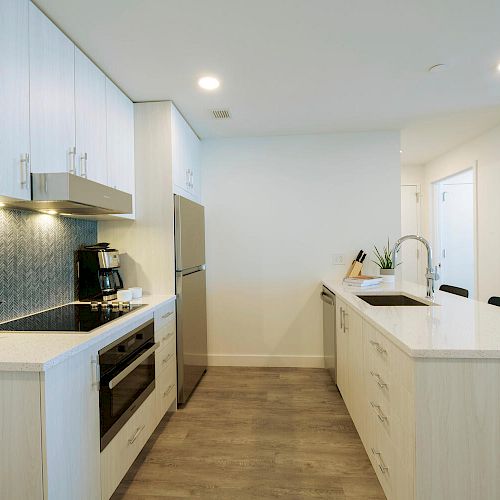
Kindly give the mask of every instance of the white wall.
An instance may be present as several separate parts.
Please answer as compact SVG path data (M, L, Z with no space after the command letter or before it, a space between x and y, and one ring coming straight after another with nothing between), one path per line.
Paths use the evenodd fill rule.
M401 165L401 185L422 185L425 179L425 174L424 165Z
M477 138L447 153L432 161L425 166L424 218L424 235L432 239L432 183L477 165L477 233L478 299L484 301L493 295L500 295L500 260L496 257L500 252L500 194L500 125Z
M389 235L393 241L400 233L400 193L399 132L378 132L235 139L208 140L202 142L204 179L203 194L206 211L209 362L215 364L322 366L322 308L320 298L320 279L327 277L341 277L347 266L332 266L332 254L341 252L351 261L359 249L371 250L374 244L383 244Z

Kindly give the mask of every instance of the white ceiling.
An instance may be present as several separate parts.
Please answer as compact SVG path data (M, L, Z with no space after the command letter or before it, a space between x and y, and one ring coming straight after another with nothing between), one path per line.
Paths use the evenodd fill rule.
M181 0L36 0L37 4L135 101L172 99L201 137L286 134L410 128L413 145L403 145L409 156L407 162L416 162L442 148L432 143L443 132L438 120L430 133L424 117L465 112L500 105L500 74L495 68L500 59L500 1L494 0ZM197 88L196 79L205 73L219 76L223 84L217 92L208 93ZM220 107L231 109L232 119L224 122L211 119L209 109ZM443 143L462 142L469 131L443 134ZM426 69L435 63L447 63L448 71L432 74ZM426 135L427 152L419 143L419 132ZM480 119L481 111L476 117L481 129L491 117Z
M477 137L483 133L500 124L500 106L491 107L459 112L449 113L417 119L406 125L401 131L401 164L420 165L424 164L461 144Z

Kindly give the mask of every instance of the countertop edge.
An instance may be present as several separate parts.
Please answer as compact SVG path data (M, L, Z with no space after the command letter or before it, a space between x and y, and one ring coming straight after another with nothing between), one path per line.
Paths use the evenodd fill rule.
M391 343L410 357L420 360L428 359L441 360L466 359L470 360L479 359L500 359L500 349L444 349L440 348L432 349L413 349L404 342L396 335L372 318L366 315L351 298L352 295L357 295L352 291L344 290L342 283L334 284L331 281L323 280L320 283L333 293L340 296L345 301L370 324L386 337ZM404 292L404 286L400 289ZM438 305L434 307L444 307Z
M101 348L117 339L122 335L129 324L133 325L142 321L148 316L153 315L158 308L168 303L176 300L176 295L157 295L153 296L146 296L131 302L139 304L150 300L154 300L154 304L145 304L145 307L136 310L125 316L98 328L95 334L74 334L82 337L82 342L66 349L47 360L42 362L0 361L0 372L44 372L71 357L87 349L100 344L99 348ZM33 336L35 342L39 335L50 336L56 337L64 334L56 333L41 334L39 333L32 334L28 333L13 333L3 332L7 336L11 336L14 338L24 335L29 335ZM0 348L3 346L0 341Z

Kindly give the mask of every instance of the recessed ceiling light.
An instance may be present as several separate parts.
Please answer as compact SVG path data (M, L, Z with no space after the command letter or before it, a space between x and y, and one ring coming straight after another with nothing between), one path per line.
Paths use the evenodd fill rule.
M206 77L201 77L198 81L198 85L202 88L206 90L213 90L217 89L220 85L220 81L216 78L211 76L204 76Z
M400 149L400 154L404 153L402 152L404 151Z
M496 68L499 73L500 71L500 64L499 62Z
M433 73L441 72L447 69L449 67L445 64L443 63L440 63L433 65L428 68L428 72Z
M5 203L1 202L0 203L0 207L4 207L7 205Z

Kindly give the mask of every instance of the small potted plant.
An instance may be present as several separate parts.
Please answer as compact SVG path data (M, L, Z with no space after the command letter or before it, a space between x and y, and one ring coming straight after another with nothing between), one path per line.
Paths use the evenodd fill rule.
M382 253L378 250L377 246L374 246L374 252L376 260L372 260L380 269L380 276L384 277L384 282L395 282L395 268L394 263L392 260L392 247L388 238L387 246L382 248Z

